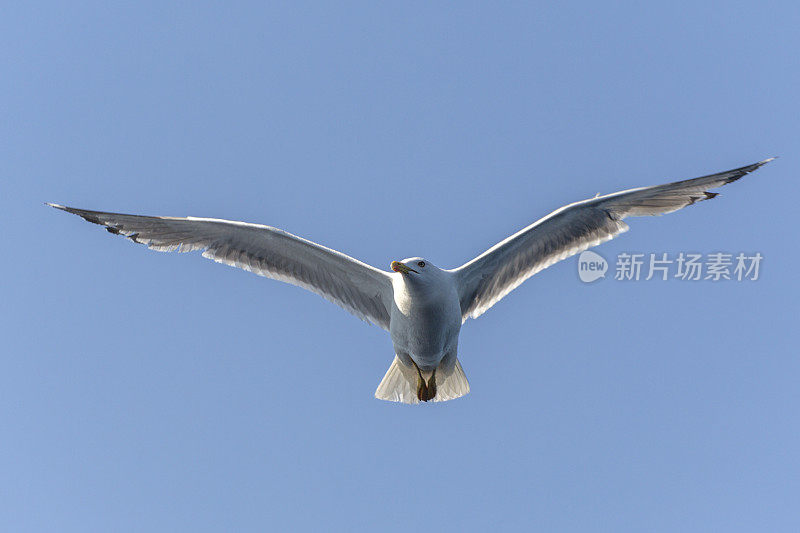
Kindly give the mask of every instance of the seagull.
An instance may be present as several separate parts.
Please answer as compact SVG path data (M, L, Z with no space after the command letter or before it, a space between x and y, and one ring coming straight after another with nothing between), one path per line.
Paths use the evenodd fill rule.
M313 291L362 319L389 331L396 356L374 394L377 399L413 404L451 400L465 395L471 389L457 356L458 338L462 324L469 318L477 318L528 278L549 266L629 230L625 217L666 214L718 195L709 191L737 180L774 159L770 158L747 166L702 177L598 196L561 207L502 241L457 269L442 269L423 257L414 257L390 262L390 271L384 271L329 248L270 226L211 218L142 216L80 209L51 203L47 205L76 215L156 251L202 252L202 257Z

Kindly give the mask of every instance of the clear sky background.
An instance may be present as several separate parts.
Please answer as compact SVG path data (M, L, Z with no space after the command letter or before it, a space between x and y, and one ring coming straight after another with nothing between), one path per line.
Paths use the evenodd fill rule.
M800 531L800 390L797 211L800 134L800 7L788 2L333 3L49 2L5 4L0 22L0 215L3 219L0 400L0 527L5 531L256 531L279 530L452 531ZM308 292L190 255L154 253L43 204L46 200L86 208L146 214L227 218L275 225L385 269L392 260L421 254L442 267L455 267L555 208L589 196L725 170L777 155L779 160L721 191L719 198L664 217L629 220L632 231L595 250L610 259L620 252L759 252L765 257L758 282L579 282L575 257L543 271L462 331L459 352L473 391L465 398L443 404L410 406L378 401L372 395L393 357L389 336Z

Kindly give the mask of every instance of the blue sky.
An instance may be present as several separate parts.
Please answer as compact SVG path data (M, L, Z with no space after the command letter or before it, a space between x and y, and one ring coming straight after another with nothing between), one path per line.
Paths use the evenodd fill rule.
M4 247L0 419L2 425L0 521L8 531L520 530L563 531L797 531L800 527L800 450L796 214L800 104L800 10L795 2L585 3L169 3L45 3L6 5L0 23L0 148ZM579 282L575 257L539 273L479 319L464 324L459 353L473 392L458 401L413 407L374 400L373 393L393 357L389 337L310 293L192 256L151 252L42 204L47 200L87 208L147 214L228 218L274 225L386 269L391 260L421 254L442 267L455 267L555 208L589 196L725 170L776 155L782 158L722 191L719 198L664 217L630 220L631 232L596 249L608 259L621 252L760 252L765 259L757 282Z

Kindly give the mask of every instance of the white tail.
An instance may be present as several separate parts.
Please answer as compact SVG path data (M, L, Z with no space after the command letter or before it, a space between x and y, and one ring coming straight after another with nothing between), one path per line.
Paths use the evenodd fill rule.
M375 397L383 400L414 404L420 403L417 394L417 384L418 376L415 369L402 364L396 355L393 361L376 391ZM467 394L470 390L469 384L459 361L457 359L454 367L448 375L441 368L437 369L436 378L436 395L432 401L436 402L454 399Z

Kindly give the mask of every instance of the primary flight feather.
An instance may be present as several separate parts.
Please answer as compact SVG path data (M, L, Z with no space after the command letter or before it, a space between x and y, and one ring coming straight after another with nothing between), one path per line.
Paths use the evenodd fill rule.
M87 210L49 204L158 251L202 251L203 257L308 289L337 304L358 317L389 331L396 356L374 395L380 399L410 403L451 400L469 393L469 385L457 357L458 337L462 323L468 318L477 318L525 280L550 265L610 239L629 229L623 219L629 216L661 215L717 195L707 191L735 181L772 160L768 159L758 163L707 176L600 196L564 206L506 239L460 267L451 270L441 269L420 257L391 262L391 272L382 271L339 252L269 226L209 218L139 216Z

